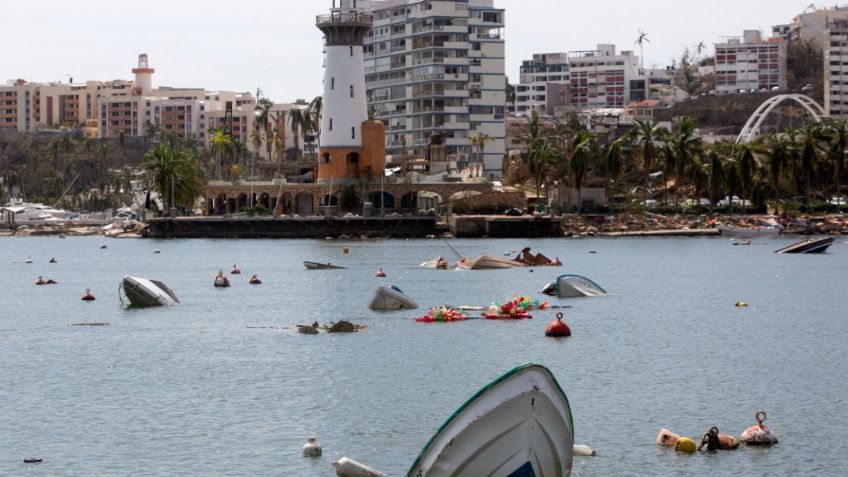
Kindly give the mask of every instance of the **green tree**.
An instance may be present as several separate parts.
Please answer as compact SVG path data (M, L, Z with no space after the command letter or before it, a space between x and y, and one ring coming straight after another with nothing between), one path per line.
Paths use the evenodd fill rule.
M635 139L635 142L639 149L639 154L642 160L643 170L643 185L647 188L649 184L649 176L651 168L658 155L658 149L655 142L662 140L667 133L666 129L660 126L658 122L637 120L636 125L632 133Z
M721 158L717 147L714 147L711 151L709 155L708 186L709 196L711 204L715 205L717 202L716 198L722 195L723 191L723 186L726 181Z
M477 154L478 174L482 177L485 166L484 157L485 146L487 142L493 142L494 138L487 134L475 132L469 139L469 144L472 150L477 149Z
M848 123L843 120L832 120L825 123L826 133L829 143L829 148L827 152L828 160L833 161L834 173L834 183L836 196L841 197L841 189L842 179L844 174L846 149L848 149Z
M698 159L702 146L702 139L696 134L696 125L695 120L688 116L682 116L679 121L677 131L673 134L669 140L669 151L673 158L675 177L675 195L674 199L675 205L678 205L679 197L679 191L682 186L683 180L686 175L687 170L695 166L694 162Z
M768 139L768 144L766 156L768 176L774 196L774 213L779 215L780 191L780 183L781 175L787 166L789 161L789 153L786 141L778 135L771 135Z
M182 205L191 207L195 199L202 191L204 181L194 152L183 148L174 148L168 144L161 144L149 150L142 164L142 168L146 174L148 184L162 197L167 209Z
M599 150L596 137L593 133L584 130L577 133L573 145L571 153L569 157L569 169L572 180L577 192L578 211L582 210L582 184L590 169L599 154Z
M210 128L209 132L210 136L209 142L212 155L215 159L216 180L223 180L223 166L224 158L232 156L234 149L234 145L232 137L227 132L227 125L226 121L220 128Z
M798 165L805 183L805 190L806 200L809 205L812 201L813 196L812 183L817 170L819 158L818 153L821 138L820 129L817 124L808 124L801 132L801 146L800 161Z

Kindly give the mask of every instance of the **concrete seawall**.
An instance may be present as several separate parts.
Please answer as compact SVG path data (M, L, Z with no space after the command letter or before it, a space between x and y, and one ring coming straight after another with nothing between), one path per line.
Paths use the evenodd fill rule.
M149 220L145 238L275 238L288 239L338 237L342 235L355 236L406 238L421 238L438 233L435 217L397 217L375 218L371 217L333 218L312 217L294 218L221 218L202 217L198 218L154 219Z

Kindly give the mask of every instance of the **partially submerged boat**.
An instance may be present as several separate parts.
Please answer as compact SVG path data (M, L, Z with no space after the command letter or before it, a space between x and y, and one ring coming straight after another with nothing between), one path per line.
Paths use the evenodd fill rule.
M780 226L764 226L742 227L728 226L720 225L716 227L719 231L721 235L726 236L740 238L744 238L768 236L778 236L782 230Z
M378 287L369 305L370 309L378 311L393 311L409 309L418 309L417 303L405 294L395 285L390 287Z
M574 435L571 412L567 397L550 371L542 365L528 364L513 369L480 390L459 408L438 430L425 446L408 472L408 477L442 477L463 475L501 477L523 476L548 477L571 475Z
M571 274L566 274L558 277L556 281L546 285L541 292L551 296L556 296L560 298L593 297L606 295L607 293L602 287L590 279L579 275Z
M167 285L160 281L137 277L125 276L122 282L122 288L132 307L144 307L167 306L181 303L175 293Z
M802 253L816 254L825 252L835 240L834 237L824 237L816 239L807 239L788 246L775 251L775 253L787 253L791 254Z
M482 270L505 269L519 267L527 267L527 265L508 258L505 258L492 255L483 255L475 259L462 259L457 265L458 268L472 270Z
M306 269L310 270L325 269L346 269L346 267L339 266L328 263L321 263L309 261L304 261L303 263Z

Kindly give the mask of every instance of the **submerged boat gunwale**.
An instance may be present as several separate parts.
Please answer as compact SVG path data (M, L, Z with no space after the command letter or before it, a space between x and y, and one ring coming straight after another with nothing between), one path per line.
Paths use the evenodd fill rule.
M551 371L545 366L534 363L527 363L515 367L481 388L450 415L441 425L426 443L418 455L407 473L407 477L418 477L422 475L419 466L423 464L424 458L432 449L438 439L456 420L461 415L482 397L499 385L527 370L536 370L546 377L553 385L553 389L557 392L563 400L568 414L568 427L571 443L567 446L568 452L572 451L574 436L573 418L568 397ZM413 473L418 467L419 473ZM484 416L477 416L478 420Z

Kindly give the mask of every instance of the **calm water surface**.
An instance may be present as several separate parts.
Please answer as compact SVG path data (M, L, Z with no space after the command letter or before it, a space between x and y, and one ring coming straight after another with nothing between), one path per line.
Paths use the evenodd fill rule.
M577 442L592 445L602 456L574 459L576 475L842 475L848 463L842 438L848 423L843 405L848 385L845 306L848 248L842 238L824 256L778 255L771 252L793 239L772 239L735 247L726 239L475 240L451 242L463 255L502 254L528 246L565 262L563 269L464 272L423 270L416 265L441 254L454 260L443 241L173 241L107 240L108 250L98 248L103 238L0 238L0 475L87 476L140 475L331 476L331 461L346 455L397 477L405 472L436 428L472 393L513 366L532 361L548 365L566 391L572 407ZM611 292L610 297L551 302L574 307L565 315L575 334L567 340L544 339L543 329L555 312L537 312L533 320L515 323L475 321L447 325L414 323L415 312L377 314L366 309L375 286L395 283L425 307L443 303L485 305L519 294L533 294L564 270L589 276ZM713 425L738 437L762 408L782 441L774 448L681 456L657 447L654 441L661 426L696 438ZM123 274L159 278L172 286L183 302L177 307L126 311L119 302L118 285ZM350 335L299 336L295 324L341 319L366 324L367 331ZM243 272L229 289L213 289L212 275L237 263ZM325 457L309 461L299 455L308 436L317 436ZM344 264L349 270L307 272L300 263L306 259ZM34 287L38 274L60 281L56 287ZM109 328L68 327L79 322L110 322ZM86 287L98 297L92 304L79 301ZM43 465L24 465L23 457L43 456ZM246 285L253 272L265 280L262 286ZM373 277L377 267L385 268L387 280ZM740 299L751 305L743 310L734 306Z

